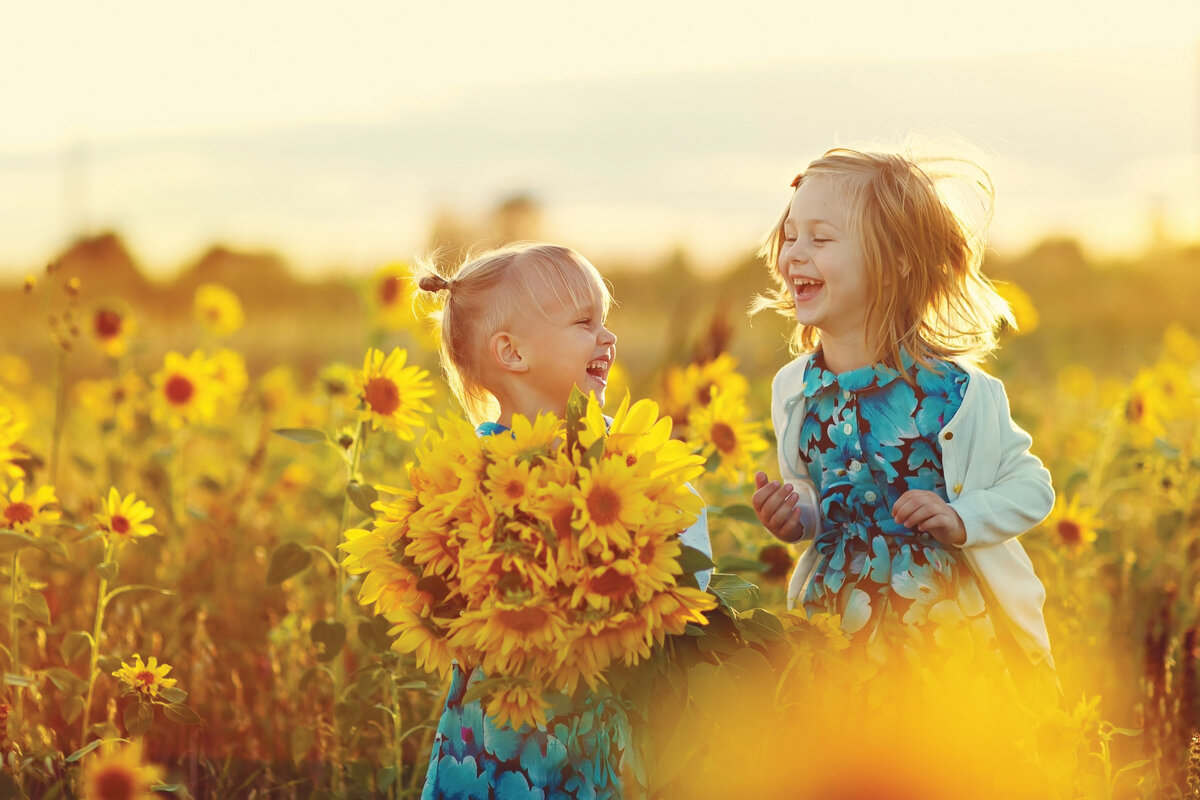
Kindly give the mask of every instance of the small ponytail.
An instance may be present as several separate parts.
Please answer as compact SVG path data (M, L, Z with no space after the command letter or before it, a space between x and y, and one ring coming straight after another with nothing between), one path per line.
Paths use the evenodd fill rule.
M448 280L443 276L435 272L428 272L420 276L418 283L419 288L428 292L435 293L452 290L454 282L453 279Z

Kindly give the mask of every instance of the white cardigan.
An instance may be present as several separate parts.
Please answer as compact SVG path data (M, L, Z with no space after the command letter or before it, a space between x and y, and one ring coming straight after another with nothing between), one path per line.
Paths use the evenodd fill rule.
M996 601L1012 624L1011 631L1032 663L1053 664L1042 608L1046 590L1036 575L1030 559L1015 537L1040 523L1050 513L1055 499L1049 472L1029 450L1033 439L1012 421L1003 382L968 364L960 364L970 377L961 407L940 433L946 489L950 504L963 521L967 538L961 550L988 594ZM798 492L805 540L812 540L821 531L820 498L809 477L799 449L800 428L804 415L803 379L811 355L804 355L788 363L776 374L772 387L772 419L778 442L780 476ZM788 601L791 607L803 593L816 568L817 551L810 546L800 558L789 582Z

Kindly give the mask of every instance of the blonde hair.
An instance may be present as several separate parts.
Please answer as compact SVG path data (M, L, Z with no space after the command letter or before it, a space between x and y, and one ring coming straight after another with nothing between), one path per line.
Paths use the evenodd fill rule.
M418 288L429 294L415 296L415 301L437 325L440 335L440 355L447 381L469 418L476 424L495 417L499 409L498 401L485 383L483 367L489 338L513 323L517 315L534 308L547 315L537 291L546 287L559 301L583 309L599 303L606 315L612 302L610 290L596 268L586 258L568 247L527 241L468 256L448 277L438 269L435 254L419 258L414 272Z
M981 165L962 157L915 157L893 153L834 148L812 163L793 181L794 188L818 176L832 181L846 204L850 235L856 238L873 291L867 302L868 345L873 349L874 361L896 369L911 380L901 361L902 351L926 366L931 359L956 358L978 363L997 348L996 333L1002 322L1015 327L1012 311L981 271L984 244L982 230L977 232L964 215L956 213L942 185L954 179L983 201L984 217L981 230L990 219L995 192L989 175ZM791 202L767 235L758 253L765 260L778 288L754 299L751 315L769 307L794 319L795 303L779 264L784 225ZM820 345L820 331L813 327L798 324L790 339L793 352L812 352Z

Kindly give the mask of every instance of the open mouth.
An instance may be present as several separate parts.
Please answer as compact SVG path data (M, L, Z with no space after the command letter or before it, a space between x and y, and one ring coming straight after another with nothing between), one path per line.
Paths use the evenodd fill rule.
M822 281L804 278L798 278L793 281L794 293L797 301L804 301L812 298L816 296L824 285Z
M603 385L607 384L607 377L612 363L606 359L596 359L588 363L586 369L587 373Z

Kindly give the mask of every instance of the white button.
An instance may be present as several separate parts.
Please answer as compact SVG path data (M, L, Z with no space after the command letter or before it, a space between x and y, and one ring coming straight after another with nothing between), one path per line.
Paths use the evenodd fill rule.
M857 460L852 460L849 465L849 469L853 472L857 472L861 470L862 464Z
M843 432L848 435L852 433L853 427L851 423L848 422L843 425Z
M874 502L877 498L877 494L873 491L867 491L864 495L864 499L868 502Z
M843 399L849 399L851 395L851 393L847 390L843 390L842 395Z

